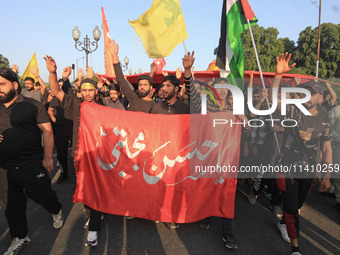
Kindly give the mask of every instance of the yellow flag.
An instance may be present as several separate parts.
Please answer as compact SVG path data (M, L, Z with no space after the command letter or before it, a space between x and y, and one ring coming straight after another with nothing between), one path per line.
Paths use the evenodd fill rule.
M130 25L132 26L137 34L141 39L147 54L151 58L159 58L169 56L177 45L183 42L188 36L183 15L179 0L155 0L149 10L140 16L137 20L131 21L129 20Z
M33 56L30 61L23 74L21 78L22 78L23 81L26 77L32 77L35 81L36 82L38 81L36 77L30 72L31 67L34 66L37 68L38 76L39 74L38 66L37 64L36 53L34 52Z

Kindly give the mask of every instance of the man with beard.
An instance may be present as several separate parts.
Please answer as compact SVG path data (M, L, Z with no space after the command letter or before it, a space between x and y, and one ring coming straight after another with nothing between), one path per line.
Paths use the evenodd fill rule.
M175 75L168 75L163 79L162 84L162 89L164 97L165 100L157 103L151 108L150 113L157 114L190 114L190 109L189 105L184 103L177 99L176 94L179 88L180 82L179 78L178 80Z
M53 95L61 102L60 106L66 110L70 112L71 116L73 119L73 131L72 152L71 154L74 158L76 149L78 137L78 133L80 122L80 104L84 101L91 103L96 103L95 98L98 91L96 82L90 78L86 78L80 82L80 92L82 96L82 100L79 100L79 98L71 96L67 94L62 90L58 84L56 71L57 67L54 59L49 56L45 56L46 65L50 75L49 74L50 87ZM84 244L87 246L96 246L98 242L98 231L100 230L101 220L101 213L95 210L90 208L90 213L89 230L86 243Z
M119 100L120 92L120 88L118 84L112 83L109 86L109 97L111 98L103 98L103 104L108 107L121 110L125 110L125 109Z
M24 81L24 85L25 83L26 90L22 90L22 95L28 98L32 98L40 102L42 102L43 98L43 94L44 95L46 90L46 85L43 83L45 86L42 86L40 90L35 90L34 87L35 81L34 79L30 77L26 77Z
M26 88L27 89L22 91L24 97L32 98L40 102L44 101L43 100L43 96L44 96L47 89L47 86L38 74L38 70L39 71L37 67L33 66L30 70L31 73L35 76L38 81L37 84L38 82L41 86L40 89L34 87L35 83L35 80L31 77L26 77L24 81L24 83Z
M49 175L53 168L53 141L54 143L52 128L46 111L41 103L33 99L24 97L21 93L19 96L13 85L18 84L17 75L11 70L7 68L0 68L0 167L7 170L7 180L8 184L7 195L7 205L5 213L8 223L11 236L13 239L11 244L5 254L15 254L25 246L29 244L31 240L28 236L26 213L27 196L44 207L53 217L53 227L57 229L61 228L63 224L63 219L61 207L56 194L51 188L51 181ZM41 145L43 140L43 148Z
M119 47L113 40L113 47L110 48L110 53L113 59L115 73L117 77L117 81L122 91L129 102L129 106L128 111L139 111L149 113L151 108L156 102L151 98L152 84L152 79L150 76L153 74L147 75L142 75L137 79L138 85L138 94L134 93L129 87L127 82L124 78L121 68L118 55Z
M331 122L327 115L326 110L318 105L323 91L322 85L314 81L309 81L298 86L309 91L311 95L309 101L303 104L310 114L306 115L294 105L288 105L287 110L287 117L294 120L298 125L294 127L285 127L284 132L284 137L281 152L276 161L276 165L281 166L296 166L295 170L290 173L279 175L277 181L277 185L281 192L283 203L283 219L277 225L284 240L291 243L292 249L292 255L301 255L298 242L299 234L299 215L298 211L302 206L306 198L312 187L315 175L318 171L318 166L321 166L325 174L320 184L319 191L324 193L330 186L330 180L332 160L332 150L331 143L333 135ZM286 53L277 58L276 74L272 85L272 89L278 89L283 74L293 68L295 64L289 65L290 54ZM317 165L316 161L319 142L322 141L322 155L323 165ZM281 110L281 103L278 99L278 109Z
M190 114L190 107L189 105L184 103L177 99L176 94L179 88L180 82L180 80L174 75L168 75L163 79L162 84L162 89L164 97L165 100L157 103L151 108L150 113L155 114ZM179 224L172 222L170 224L169 222L169 227L175 229L179 227Z

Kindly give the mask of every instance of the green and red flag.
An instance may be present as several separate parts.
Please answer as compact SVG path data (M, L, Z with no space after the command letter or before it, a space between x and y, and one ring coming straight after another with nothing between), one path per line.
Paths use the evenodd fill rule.
M217 55L216 64L220 69L220 75L227 78L229 83L236 85L243 90L244 86L244 57L242 45L241 34L249 28L247 21L249 19L251 26L257 23L257 19L247 0L223 0L223 6L221 22L221 33Z

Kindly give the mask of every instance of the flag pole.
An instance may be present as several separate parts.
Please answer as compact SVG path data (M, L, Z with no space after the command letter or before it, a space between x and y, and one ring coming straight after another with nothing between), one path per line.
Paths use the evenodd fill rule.
M184 51L185 49L185 53L186 55L188 51L187 50L186 46L185 41L183 41Z
M254 50L255 52L256 59L259 69L261 80L263 88L264 89L266 89L264 80L262 70L260 63L258 54L255 42L253 35L252 29L251 26L250 21L251 20L247 19L248 26L249 28L252 41ZM275 131L274 132L274 137L275 141L278 151L279 154L280 152L280 147L278 141L277 135ZM269 110L269 104L268 95L266 98L266 102ZM273 124L273 118L271 113L270 116L271 119Z
M185 41L183 41L183 45L185 52L186 55L188 52L186 46ZM192 74L192 78L194 79L194 75ZM191 72L192 72L192 68L191 67Z

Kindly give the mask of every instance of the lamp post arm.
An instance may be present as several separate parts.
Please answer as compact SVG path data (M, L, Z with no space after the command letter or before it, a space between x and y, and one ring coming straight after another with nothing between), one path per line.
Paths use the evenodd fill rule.
M89 45L88 49L90 53L94 52L98 47L98 42L96 41L94 41L90 44ZM92 49L91 49L91 45L96 48Z

